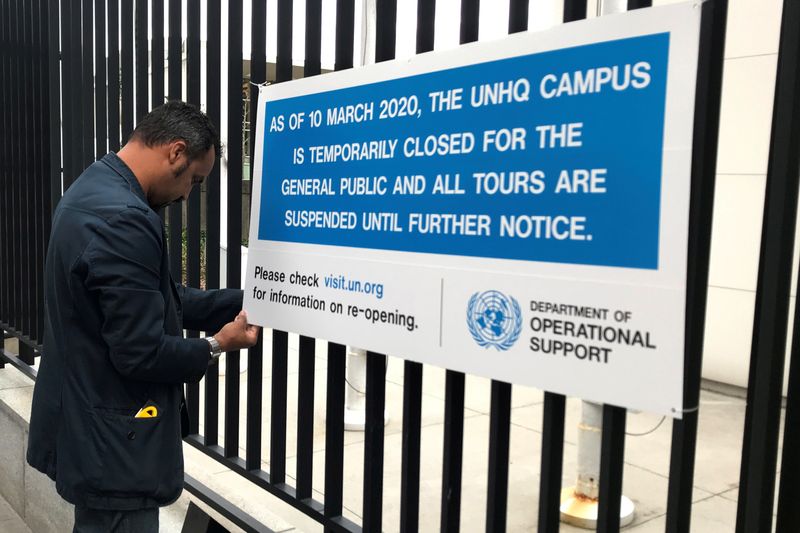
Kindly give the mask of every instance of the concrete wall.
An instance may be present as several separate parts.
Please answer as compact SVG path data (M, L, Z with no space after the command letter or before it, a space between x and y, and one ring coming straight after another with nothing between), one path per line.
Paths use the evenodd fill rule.
M762 221L782 8L782 0L729 0L721 108L719 145L710 267L703 378L741 387L747 387L753 324ZM796 293L796 279L792 279L791 302L793 309ZM679 0L653 0L655 6L675 3ZM798 259L795 246L795 266Z
M73 508L59 497L51 480L26 464L25 457L28 438L28 425L33 384L27 377L13 368L8 367L0 371L0 433L2 440L0 447L0 494L11 506L17 515L21 517L31 530L37 533L62 532L67 533L72 531L73 519Z
M74 520L74 508L57 494L53 481L29 466L25 459L34 382L9 364L0 371L0 495L34 533L71 533ZM191 446L184 444L185 471L208 488L249 514L271 530L283 533L299 531L322 531L320 525L289 505L270 495ZM160 508L160 532L173 533L181 531L189 502L194 503L231 532L242 530L184 490L181 497L171 506ZM16 340L5 340L5 349L17 354Z

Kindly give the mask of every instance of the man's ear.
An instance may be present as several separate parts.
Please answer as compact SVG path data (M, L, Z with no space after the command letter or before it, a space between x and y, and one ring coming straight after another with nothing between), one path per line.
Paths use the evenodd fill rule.
M168 155L170 164L175 164L182 157L180 156L185 156L187 147L186 142L182 140L176 140L169 143L169 150Z

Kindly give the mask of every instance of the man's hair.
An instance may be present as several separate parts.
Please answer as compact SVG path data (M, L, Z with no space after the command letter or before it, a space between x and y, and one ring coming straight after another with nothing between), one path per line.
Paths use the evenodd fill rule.
M189 160L193 160L205 154L213 146L215 150L216 158L220 157L221 149L219 134L207 115L198 110L195 106L181 101L170 101L165 104L154 109L150 112L139 122L129 139L141 142L149 147L160 146L179 140L185 141L187 147L186 153Z

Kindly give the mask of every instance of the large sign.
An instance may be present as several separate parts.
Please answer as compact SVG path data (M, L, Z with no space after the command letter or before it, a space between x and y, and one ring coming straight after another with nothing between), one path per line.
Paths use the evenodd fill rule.
M685 298L691 151L700 10L689 4L642 10L563 25L546 32L516 34L498 42L470 44L449 52L437 53L266 87L260 91L249 255L244 304L255 323L445 367L597 401L680 417L682 407Z

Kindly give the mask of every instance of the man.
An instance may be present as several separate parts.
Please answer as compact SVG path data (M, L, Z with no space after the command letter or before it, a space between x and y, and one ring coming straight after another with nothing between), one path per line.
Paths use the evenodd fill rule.
M194 107L181 102L170 102L145 116L119 154L110 153L86 169L64 195L55 211L46 262L45 291L46 326L41 364L34 391L27 458L31 465L54 479L59 495L75 505L75 532L98 531L158 532L158 507L173 503L181 493L183 481L182 430L187 419L182 383L200 381L210 362L222 352L253 346L261 329L247 324L240 290L203 291L179 286L170 278L164 231L157 211L166 205L188 197L192 188L210 173L220 149L218 134L208 118ZM211 338L184 339L182 328L216 333Z

